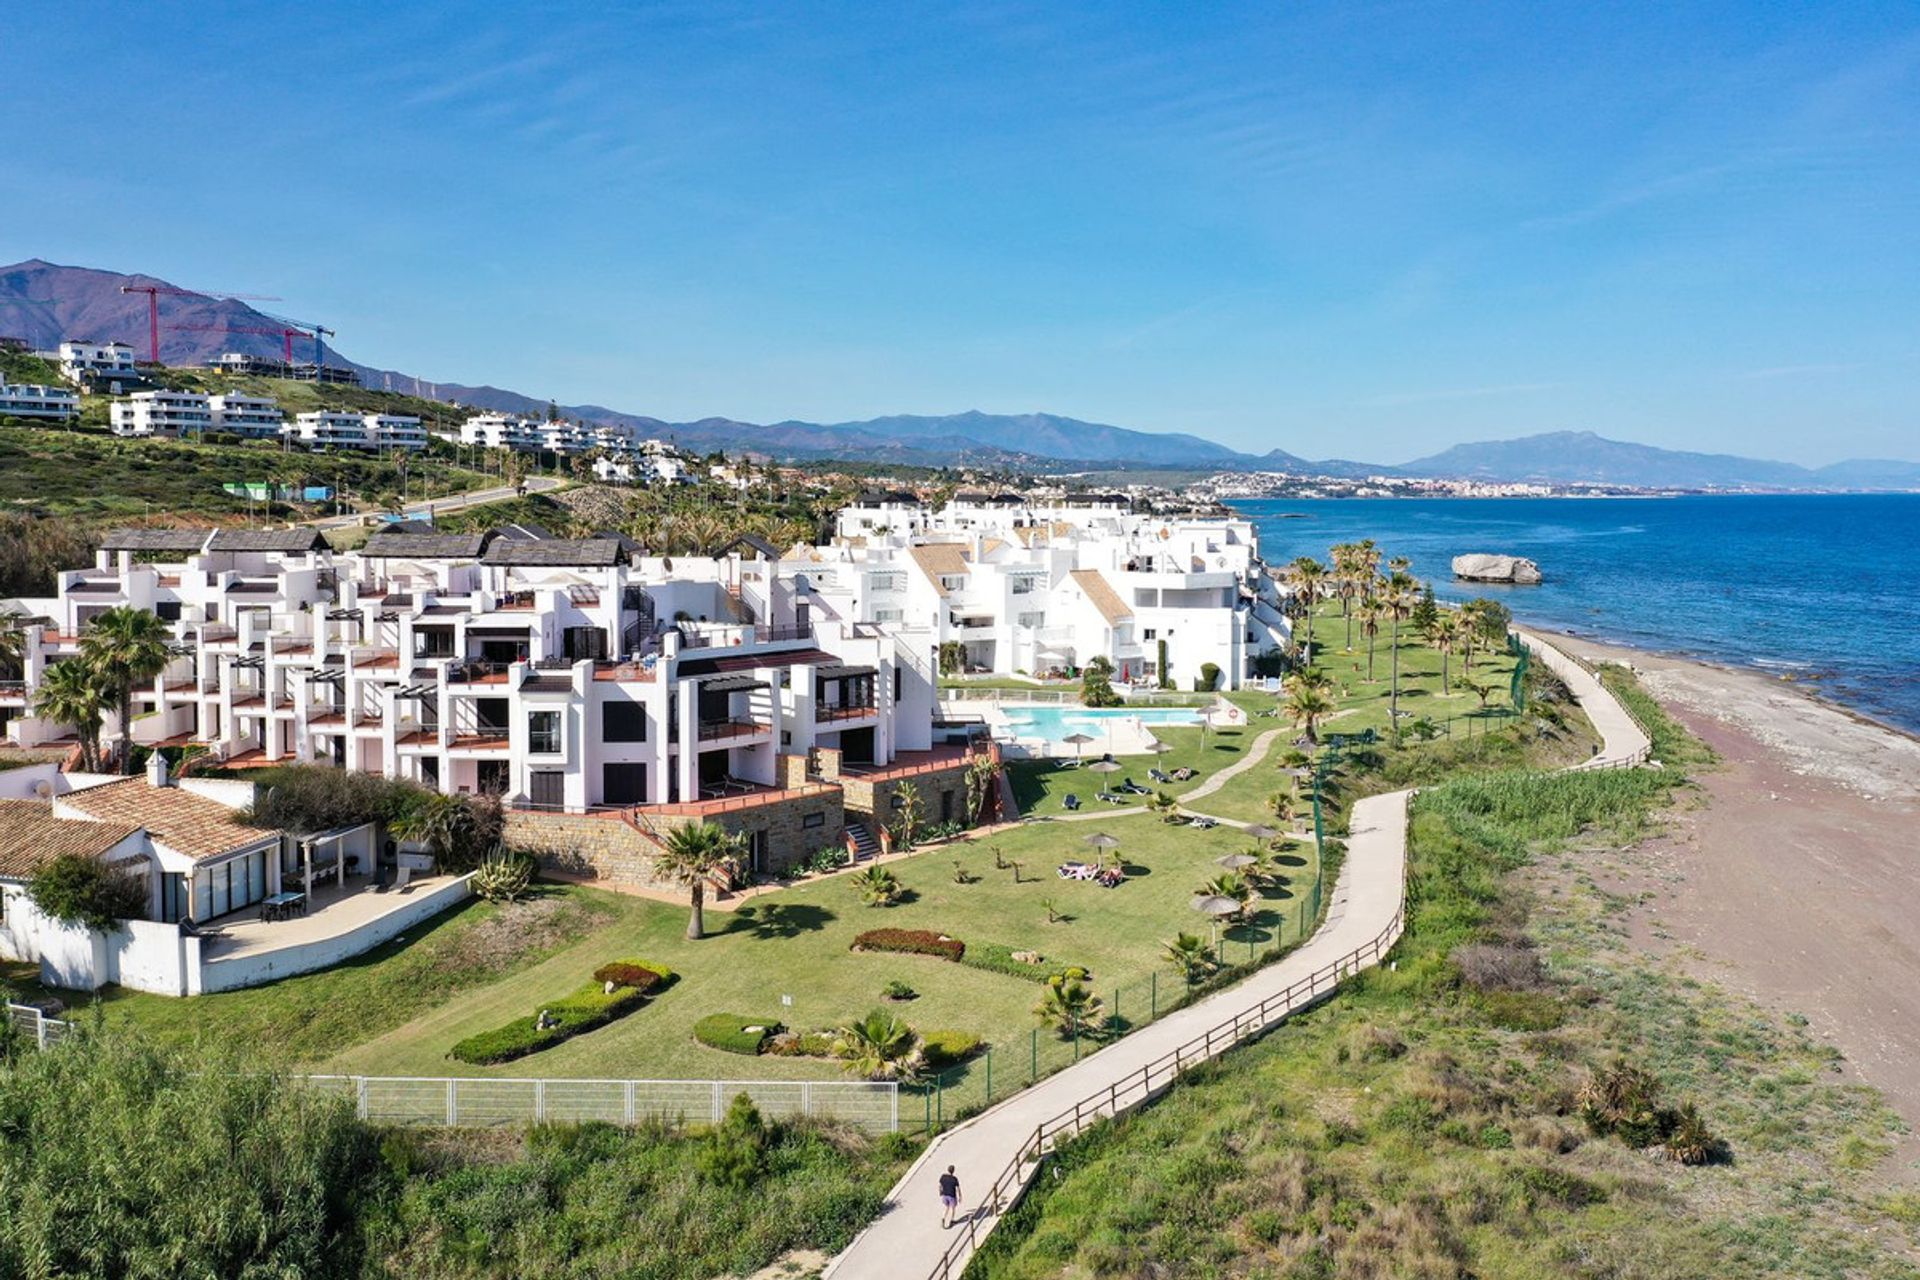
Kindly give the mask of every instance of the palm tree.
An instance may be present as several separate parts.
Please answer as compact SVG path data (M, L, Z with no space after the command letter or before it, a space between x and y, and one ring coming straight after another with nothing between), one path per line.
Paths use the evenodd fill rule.
M1050 982L1045 997L1034 1007L1034 1014L1042 1023L1057 1028L1062 1037L1069 1038L1096 1034L1104 1003L1079 981L1063 979L1057 982Z
M1254 894L1253 886L1245 876L1237 872L1226 871L1218 875L1195 890L1197 896L1219 896L1233 899L1240 904L1240 913L1244 914L1250 904Z
M1188 985L1196 984L1215 968L1215 961L1206 940L1196 935L1182 932L1164 946L1164 955L1174 968L1180 971Z
M88 772L99 772L101 768L100 734L107 697L89 663L79 659L69 659L49 665L43 672L36 695L35 708L38 714L56 723L73 727L80 742L82 768Z
M705 890L709 881L730 871L740 852L739 838L713 823L702 821L673 828L664 837L661 850L654 855L654 871L663 878L689 888L691 913L686 936L690 941L704 938L704 912Z
M1302 682L1291 685L1284 703L1297 725L1301 726L1309 742L1317 742L1316 730L1319 719L1333 711L1333 703L1322 690L1313 684Z
M21 627L22 614L9 610L0 611L0 672L24 673L25 634Z
M1282 823L1289 822L1293 815L1296 798L1291 790L1274 792L1269 798L1269 806L1277 820Z
M1450 656L1462 636L1463 620L1458 612L1445 609L1436 617L1430 641L1442 656L1443 696L1449 696Z
M1385 609L1379 599L1368 599L1361 602L1356 610L1363 635L1367 638L1368 644L1367 680L1371 683L1374 678L1374 665L1375 643Z
M120 745L116 765L122 773L131 773L131 745L132 698L135 687L151 681L164 670L170 659L171 633L166 623L150 610L121 605L104 611L93 618L80 642L80 657L93 668L102 688L118 712Z
M404 840L425 844L432 849L436 861L444 867L450 866L456 853L462 849L474 827L474 812L465 797L437 792L431 792L420 796L411 807L392 823L394 834Z
M849 876L849 881L856 891L862 902L869 906L889 906L899 898L901 886L895 875L885 867L873 866Z
M891 1013L876 1009L839 1029L832 1047L833 1055L842 1060L848 1073L866 1080L910 1079L919 1074L924 1064L924 1057L917 1036L907 1024Z
M1390 722L1397 730L1398 718L1398 675L1399 655L1398 632L1400 623L1410 615L1417 598L1417 586L1412 578L1403 571L1396 569L1387 580L1382 598L1391 622L1391 640L1392 674L1390 694Z
M1314 609L1327 574L1326 568L1311 557L1301 556L1290 562L1287 571L1288 579L1305 603L1306 641L1306 652L1310 662L1312 655L1312 638Z

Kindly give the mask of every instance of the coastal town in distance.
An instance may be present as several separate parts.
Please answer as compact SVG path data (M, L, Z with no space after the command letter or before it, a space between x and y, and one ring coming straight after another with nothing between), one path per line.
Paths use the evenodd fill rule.
M242 21L180 5L9 14L8 117L19 145L0 179L0 1280L1812 1280L1920 1280L1920 873L1920 470L1911 336L1920 322L1920 106L1920 18L1896 6L1282 6L487 6L473 11L267 2Z

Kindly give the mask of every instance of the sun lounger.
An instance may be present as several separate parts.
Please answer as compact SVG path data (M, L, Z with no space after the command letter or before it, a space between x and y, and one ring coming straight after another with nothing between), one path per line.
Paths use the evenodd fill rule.
M1097 798L1110 804L1117 805L1125 805L1128 797L1109 791L1098 792Z
M1173 776L1157 768L1150 768L1148 772L1151 780L1161 784L1168 784L1175 781Z
M1064 797L1063 802L1064 807L1069 811L1078 811L1081 807L1081 799L1075 794L1069 793Z
M1197 771L1188 767L1182 767L1173 771L1171 776L1173 781L1180 782L1185 782L1197 776Z
M1215 818L1201 816L1203 817L1196 817L1191 820L1191 825L1199 829L1206 830L1215 828L1219 824Z
M1150 794L1150 789L1136 783L1128 776L1117 790L1123 794L1142 795Z
M1069 769L1078 767L1078 761L1071 758L1055 758L1052 763L1056 769Z

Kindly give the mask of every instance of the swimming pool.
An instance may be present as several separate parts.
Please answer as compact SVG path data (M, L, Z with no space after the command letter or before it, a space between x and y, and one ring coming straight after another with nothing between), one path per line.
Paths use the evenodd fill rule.
M1058 744L1074 733L1085 733L1100 741L1119 722L1137 722L1143 725L1199 725L1198 708L1183 707L1094 708L1054 705L1012 705L1001 708L1010 728L1016 737L1044 739Z

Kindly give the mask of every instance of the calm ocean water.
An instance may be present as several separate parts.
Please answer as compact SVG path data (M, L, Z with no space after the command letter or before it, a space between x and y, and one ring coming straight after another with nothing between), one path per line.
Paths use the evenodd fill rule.
M1372 536L1387 555L1405 555L1444 599L1497 595L1523 620L1638 647L1809 677L1808 689L1883 720L1920 733L1920 495L1793 496L1646 499L1456 499L1246 500L1233 505L1257 524L1264 559L1274 565L1306 553L1325 561L1329 545ZM1537 560L1548 580L1536 587L1500 587L1452 582L1450 558L1471 551L1519 555Z

